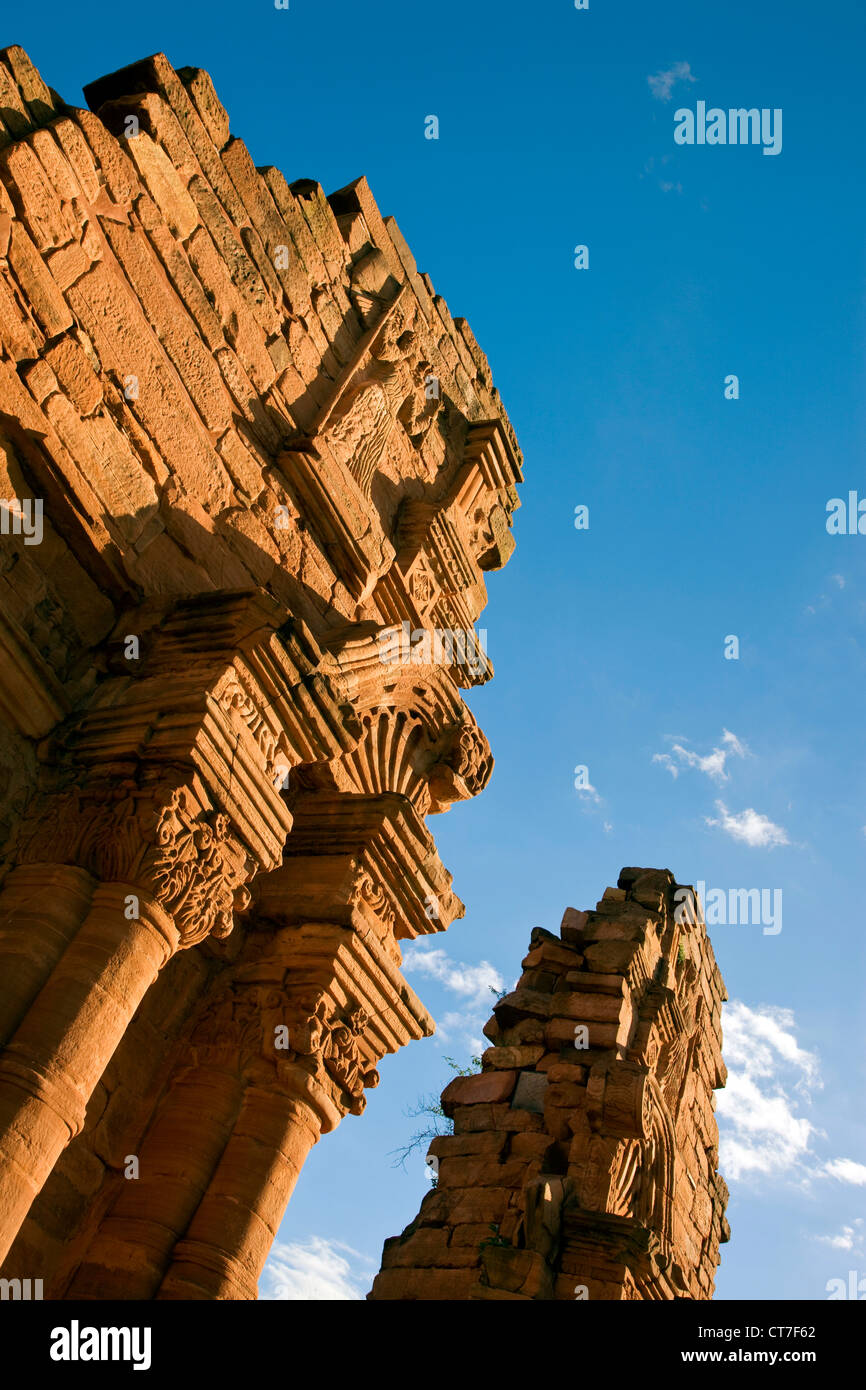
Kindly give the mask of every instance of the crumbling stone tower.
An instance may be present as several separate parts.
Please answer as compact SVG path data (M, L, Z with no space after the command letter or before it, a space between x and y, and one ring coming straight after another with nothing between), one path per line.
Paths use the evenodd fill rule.
M45 1298L250 1298L307 1151L347 1113L359 1114L381 1056L432 1032L432 1019L400 973L400 941L444 929L463 911L424 820L483 789L493 766L489 747L461 695L493 673L475 624L486 602L485 575L507 562L522 459L484 357L465 321L455 319L362 179L326 198L319 184L255 166L204 73L153 56L86 87L90 110L71 109L47 86L19 47L0 52L0 1260L4 1278L43 1279Z
M438 1179L409 1228L387 1243L370 1299L698 1300L711 1298L720 1245L730 1237L724 1214L728 1191L717 1170L718 1140L712 1090L725 1084L720 1018L725 991L693 890L679 890L670 872L627 867L592 912L565 911L559 937L536 928L516 990L499 1001L484 1031L492 1045L483 1055L481 1075L453 1080L442 1094L443 1109L454 1121L454 1135L434 1139L429 1151Z

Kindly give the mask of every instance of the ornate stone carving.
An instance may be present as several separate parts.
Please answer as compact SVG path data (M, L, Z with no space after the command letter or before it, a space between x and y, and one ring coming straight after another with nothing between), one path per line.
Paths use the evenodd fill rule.
M243 1069L253 1058L264 1057L274 1060L274 1028L286 1019L286 1001L283 992L272 986L256 984L230 978L224 982L218 982L211 997L206 1001L197 1019L189 1044L198 1061L219 1062L233 1069Z
M379 1073L364 1055L362 1042L370 1020L365 1010L360 1005L337 1012L328 999L322 998L314 1011L295 1033L295 1050L299 1056L307 1056L319 1061L337 1088L343 1106L350 1114L361 1114L365 1106L364 1090L379 1085Z
M363 1090L379 1085L379 1074L375 1067L369 1065L362 1055L360 1044L369 1021L366 1011L362 1008L355 1008L344 1018L332 1018L326 1026L323 1041L323 1056L326 1068L336 1081L351 1098L350 1112L360 1114L365 1104Z
M262 753L268 776L273 779L278 768L289 766L291 758L285 734L277 734L270 726L251 692L242 684L237 672L233 670L224 677L216 699L223 710L237 717L250 731Z
M361 180L327 197L318 184L255 168L204 75L155 55L87 86L88 111L71 112L44 84L20 49L0 54L0 77L16 117L0 167L0 205L15 208L0 295L20 321L4 329L1 465L8 495L44 498L45 545L25 552L10 535L0 577L11 616L0 636L0 710L8 718L2 753L18 771L0 802L0 829L16 836L0 869L2 941L14 960L2 1013L4 1029L70 1002L45 1047L44 1074L83 1060L71 1091L79 1110L90 1097L88 1122L64 1156L70 1125L44 1096L0 1136L0 1209L20 1213L5 1232L55 1267L57 1298L80 1276L86 1298L159 1290L176 1232L188 1234L160 1296L249 1296L271 1223L315 1137L362 1107L378 1058L434 1031L432 1019L398 972L401 940L445 929L463 910L422 819L483 788L493 761L460 692L491 673L471 631L487 599L483 572L505 557L521 459L486 361L465 320L454 320ZM126 1184L127 1228L112 1207L113 1164L128 1128L146 1136L161 1114L162 1192ZM463 638L422 661L384 663L376 635L404 625ZM63 903L26 898L46 860L45 884L68 885ZM49 179L32 178L33 149L54 129ZM81 263L70 277L53 274L54 249L70 246ZM51 1191L25 1216L45 1176L63 1201L63 1242ZM244 909L254 874L257 905L229 943L219 944ZM121 208L97 246L92 213ZM96 1191L76 1178L99 1170L94 1156L110 1167ZM37 286L53 285L48 308L27 304ZM100 1250L86 1271L71 1269L83 1249ZM138 140L125 140L128 113L141 120ZM227 309L220 288L233 283L241 297ZM280 1025L291 1033L287 1049L271 1045ZM252 1218L220 1219L234 1203ZM0 1096L17 1115L21 1092Z
M220 940L232 931L235 911L242 911L248 906L250 897L247 883L257 867L229 831L229 818L221 812L210 815L196 815L185 792L181 789L176 791L160 817L156 832L157 846L152 865L157 901L171 913L181 935L181 943L185 948L196 944L212 934Z
M101 880L129 883L150 894L173 916L184 948L194 946L211 934L220 939L232 931L234 911L243 911L250 901L247 885L258 867L229 830L229 819L224 813L202 810L186 788L149 792L129 786L94 788L88 793L75 788L52 797L25 826L19 849L19 863L50 862L78 864Z
M643 1153L641 1141L625 1141L619 1145L610 1172L610 1181L608 1194L604 1209L614 1215L633 1216L641 1180L641 1168Z
M477 725L466 720L455 730L451 750L446 761L467 786L473 788L473 796L485 786L491 774L493 762L488 742Z
M466 799L479 793L486 785L492 773L493 761L489 745L486 738L470 716L451 728L447 750L431 770L429 778L430 789L437 802L444 806L458 800Z
M361 901L367 904L387 929L393 930L395 923L395 912L383 888L375 883L371 875L366 870L360 870L352 894L353 901Z
M708 1299L721 1244L727 1237L719 1185L711 1080L722 1068L695 1061L698 1046L712 1058L719 1048L718 1009L726 995L702 923L690 934L683 963L674 914L675 881L666 871L623 869L617 889L608 889L594 912L565 911L560 937L536 928L520 982L498 1005L484 1031L492 1045L482 1058L482 1074L455 1079L442 1094L443 1112L454 1120L454 1135L435 1139L441 1184L397 1243L388 1242L371 1298L390 1299L523 1297L572 1300L576 1284L587 1287L589 1299ZM507 1252L493 1261L480 1253L471 1269L455 1269L449 1258L455 1229L464 1223L478 1185ZM535 1109L536 1129L510 1140L514 1112L533 1090L544 1096ZM562 1185L562 1201L549 1207L550 1222L539 1239L537 1213L540 1194L554 1181ZM520 1235L544 1259L545 1269L523 1269ZM466 1157L465 1135L484 1136L485 1144ZM684 1116L677 1132L667 1094L674 1096ZM709 1136L705 1151L695 1138ZM676 977L677 991L663 982Z
M326 438L334 455L347 466L365 495L369 495L373 478L384 457L391 434L400 424L416 444L430 428L438 405L425 399L425 382L430 366L424 355L421 341L415 329L416 311L400 303L390 312L378 339L371 348L369 361L345 392L327 425Z

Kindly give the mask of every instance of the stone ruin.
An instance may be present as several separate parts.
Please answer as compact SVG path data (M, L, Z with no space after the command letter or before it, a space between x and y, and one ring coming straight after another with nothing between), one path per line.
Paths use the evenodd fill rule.
M680 890L669 872L627 867L591 913L566 909L559 935L535 928L517 987L498 1002L484 1032L490 1042L479 1075L454 1079L442 1094L443 1110L453 1121L453 1134L433 1139L428 1160L436 1172L435 1186L403 1234L385 1242L382 1265L369 1298L376 1300L702 1300L711 1298L720 1245L729 1238L726 1185L718 1172L718 1137L712 1090L724 1085L720 1017L726 994L693 890Z
M47 86L20 47L0 52L0 1277L43 1281L46 1299L250 1299L308 1150L346 1115L362 1112L384 1054L431 1034L434 1021L401 975L401 942L444 929L463 912L425 819L485 786L493 765L488 743L462 698L492 668L475 626L486 602L486 575L509 560L522 458L488 366L466 322L455 319L362 178L327 197L317 183L256 167L202 70L174 69L162 54L85 87L89 111L70 107ZM675 1159L709 1198L705 1133L677 1132ZM668 1074L703 1097L705 1046L668 1058ZM495 1067L476 1082L503 1092L498 1108L457 1103L458 1139L465 1116L509 1111L504 1091L518 1063ZM542 1135L538 1110L520 1109L520 1140L504 1171ZM616 1085L601 1086L603 1144L615 1144ZM525 1053L538 1020L499 1013ZM552 1097L585 1089L572 1063L568 1080L550 1077ZM670 1169L670 1129L653 1141ZM451 1156L434 1199L445 1204ZM676 1033L677 1004L658 1005ZM565 1129L550 1131L565 1162Z
M486 602L486 574L507 562L522 458L478 343L418 269L394 219L382 217L363 178L326 198L319 184L255 166L204 74L152 56L85 88L90 110L71 109L44 83L22 50L11 47L0 55L0 837L3 851L0 909L0 1257L5 1278L43 1278L45 1298L249 1299L307 1151L347 1113L360 1114L382 1056L433 1032L433 1020L400 973L401 941L445 929L462 911L425 819L482 790L493 768L489 746L462 696L493 673L474 625Z

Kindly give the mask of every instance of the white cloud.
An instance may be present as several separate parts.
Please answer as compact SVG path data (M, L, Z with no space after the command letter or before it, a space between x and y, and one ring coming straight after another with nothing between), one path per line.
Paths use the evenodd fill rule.
M866 1165L844 1157L821 1161L812 1149L813 1140L826 1137L801 1111L823 1085L817 1055L799 1046L794 1015L790 1009L765 1005L752 1009L736 999L726 1006L723 1016L723 1054L729 1072L726 1087L715 1094L720 1130L720 1170L729 1181L786 1178L804 1186L827 1178L858 1187L866 1186ZM837 1249L848 1250L865 1235L863 1218L857 1218L838 1233L815 1238Z
M720 799L715 803L721 819L706 817L706 823L711 826L718 826L733 838L752 847L765 847L770 848L790 843L786 831L764 815L750 808L738 813L731 813Z
M458 1043L472 1055L480 1055L490 1044L483 1039L482 1029L490 1016L495 1002L494 995L502 992L504 981L498 970L485 960L476 965L453 962L444 949L428 948L416 944L407 949L403 964L404 973L416 972L437 980L448 990L464 1002L464 1008L448 1012L437 1022L437 1038L440 1043Z
M349 1301L363 1300L372 1283L379 1265L368 1257L341 1243L313 1236L307 1242L287 1242L275 1241L261 1276L259 1298L266 1300Z
M652 761L662 763L675 779L685 767L695 768L714 780L721 782L729 780L729 774L726 770L726 763L729 757L735 756L742 758L747 756L748 750L736 735L723 728L721 746L714 747L710 753L703 756L677 743L673 744L672 751L676 756L676 760L669 753L654 754Z
M839 1250L862 1252L863 1247L864 1223L863 1218L856 1218L851 1225L844 1225L838 1234L830 1236L816 1236L817 1240Z
M491 1000L491 990L500 991L504 985L499 971L485 960L476 965L452 962L445 949L416 947L407 950L403 965L404 973L420 973L438 980L449 990L457 995L471 999L476 1005Z
M853 1160L841 1158L828 1161L822 1169L822 1175L837 1179L839 1181L860 1186L866 1185L866 1166Z
M654 98L664 101L670 101L673 87L679 82L687 82L694 83L697 79L692 75L689 63L681 61L674 64L670 69L657 72L646 79Z
M467 1057L480 1056L491 1044L485 1039L481 1030L492 1012L493 999L491 995L490 1006L483 1018L477 1011L449 1011L437 1023L436 1037L439 1043L460 1044L461 1051L466 1053Z
M844 589L846 585L846 581L843 575L839 574L834 574L830 577L838 586L840 589Z
M588 768L584 765L578 764L574 769L574 786L582 800L597 804L601 803L602 799L596 788L590 782L588 776Z
M799 1046L795 1034L795 1021L793 1011L779 1006L763 1006L753 1010L740 1001L732 1001L724 1011L724 1050L726 1061L735 1066L748 1067L751 1074L762 1078L772 1076L779 1059L800 1074L801 1082L809 1088L821 1088L818 1056Z
M798 1110L799 1098L809 1101L812 1089L821 1087L817 1057L800 1047L795 1037L792 1011L766 1005L753 1010L740 1001L731 1001L723 1015L724 1042L723 1053L728 1070L727 1086L717 1094L717 1110L720 1121L720 1169L731 1181L752 1176L778 1176L797 1173L808 1154L811 1138L819 1132Z

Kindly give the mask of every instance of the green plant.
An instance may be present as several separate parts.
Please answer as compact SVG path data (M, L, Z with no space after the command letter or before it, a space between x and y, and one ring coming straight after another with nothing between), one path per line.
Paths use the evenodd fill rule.
M511 1247L512 1243L510 1239L503 1237L499 1232L499 1226L495 1223L490 1223L490 1228L495 1234L491 1237L486 1238L479 1242L479 1250L487 1246L496 1247Z
M453 1123L445 1114L441 1104L441 1098L432 1092L425 1097L419 1097L414 1106L404 1112L410 1118L426 1117L431 1121L412 1135L408 1143L397 1149L389 1152L395 1155L392 1167L405 1167L407 1159L416 1151L429 1144L434 1138L453 1134ZM452 1057L446 1056L443 1060L457 1076L474 1076L481 1068L481 1058L477 1056L470 1057L470 1066L462 1067ZM435 1179L431 1186L436 1186Z

